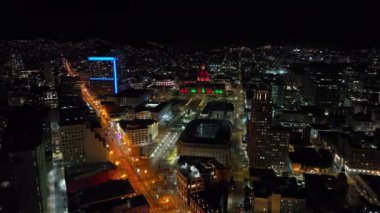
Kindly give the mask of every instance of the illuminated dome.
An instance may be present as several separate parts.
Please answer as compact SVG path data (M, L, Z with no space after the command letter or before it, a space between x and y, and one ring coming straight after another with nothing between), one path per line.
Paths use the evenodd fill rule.
M197 79L198 82L210 82L210 78L209 73L206 69L205 65L202 65L201 67L201 71L200 71L198 76Z

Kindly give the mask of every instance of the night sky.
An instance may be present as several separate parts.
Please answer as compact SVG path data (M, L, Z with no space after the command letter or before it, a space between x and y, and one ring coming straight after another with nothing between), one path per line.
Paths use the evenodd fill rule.
M228 2L211 0L206 3L198 0L193 1L183 0L174 1L108 0L100 1L78 0L30 1L16 0L4 4L0 7L1 17L0 23L2 28L0 38L5 39L34 38L38 37L78 39L93 37L124 41L141 41L145 40L166 41L196 40L235 41L244 41L278 43L317 43L351 45L379 45L380 31L380 16L378 7L358 1L356 4L347 2L331 3L320 1L274 1L259 1L262 3L245 3L241 1L232 1Z

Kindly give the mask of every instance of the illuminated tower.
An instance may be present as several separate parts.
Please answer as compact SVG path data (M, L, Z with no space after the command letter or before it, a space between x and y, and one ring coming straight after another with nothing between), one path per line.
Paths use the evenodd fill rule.
M201 71L200 71L198 76L197 79L198 82L210 82L210 78L209 73L206 69L206 66L204 65L201 66Z
M288 133L284 130L272 127L272 108L270 91L266 89L259 89L254 91L252 102L251 120L248 124L248 146L247 144L250 168L261 168L265 169L272 168L279 173L287 170L288 148Z

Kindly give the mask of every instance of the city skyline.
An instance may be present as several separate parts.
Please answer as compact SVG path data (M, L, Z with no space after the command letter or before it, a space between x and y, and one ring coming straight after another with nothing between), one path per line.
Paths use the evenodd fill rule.
M0 9L0 175L0 212L55 213L83 212L142 213L261 213L348 212L369 213L380 212L380 49L377 7L366 3L330 2L270 2L170 1L111 0L107 1L32 1L17 0L4 3Z

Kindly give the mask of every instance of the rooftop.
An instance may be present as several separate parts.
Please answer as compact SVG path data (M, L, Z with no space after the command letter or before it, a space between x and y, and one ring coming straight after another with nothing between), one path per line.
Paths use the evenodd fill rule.
M96 163L83 165L73 166L66 169L65 170L65 178L70 179L79 179L94 175L94 174L99 173L103 171L112 170L117 168L115 165L110 162L105 162L103 163Z
M233 112L234 110L234 105L232 103L226 102L216 101L214 102L208 102L204 109L203 110L202 114L207 114L213 111L224 111Z
M153 102L147 102L149 103L145 103L140 105L136 107L136 111L145 111L158 112L160 111L169 104L171 103L167 102L163 102L159 103Z
M375 136L369 136L359 132L352 133L348 132L332 131L328 131L330 132L319 132L319 134L322 139L326 140L326 142L333 145L337 147L339 147L342 142L346 143L355 149L371 149L375 150L379 149L379 145L375 139ZM342 150L337 150L340 151L344 151Z
M261 179L272 179L276 177L275 173L273 169L266 169L254 168L250 168L249 171L251 177L259 177Z
M231 145L230 139L231 135L231 125L228 121L224 120L208 119L195 119L188 124L183 132L180 137L180 141L184 143L193 144L217 145Z
M289 152L289 159L294 163L301 163L302 165L309 166L316 166L316 167L320 165L320 157L317 152L315 148L297 148L296 146L295 151L296 152Z
M81 124L85 123L87 118L90 113L89 109L86 107L82 107L78 108L74 108L60 109L59 112L59 124L63 126L68 125L72 125Z
M305 199L306 197L306 192L304 188L299 188L298 186L295 178L279 177L272 177L274 178L264 179L264 178L259 181L254 181L253 183L254 187L254 193L255 197L259 197L266 198L272 195L272 193L281 194L282 197Z
M335 212L337 211L337 206L341 204L337 202L338 197L337 188L337 177L328 175L324 175L304 174L306 186L307 187L310 200L312 204L313 208L319 211L323 209L326 211Z
M120 126L124 131L129 130L133 130L146 128L150 125L158 121L151 119L135 119L130 121L128 120L120 120L119 123Z
M178 161L178 165L181 165L178 169L180 172L189 178L199 177L201 174L216 169L221 170L226 168L214 158L202 157L181 156Z
M85 205L93 203L95 203L103 201L107 199L121 197L131 194L135 192L130 183L128 180L113 180L101 184L95 187L86 189L78 192L78 194L80 205Z
M91 205L89 205L86 209L85 207L86 212L100 211L103 212L108 210L111 209L116 206L124 205L127 207L123 209L126 211L133 208L144 206L148 206L148 204L146 198L142 195L132 197L128 198L119 198L108 200L107 201Z

